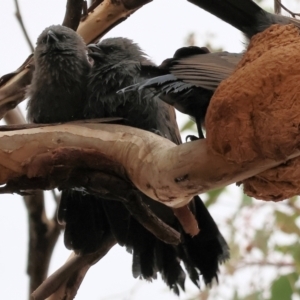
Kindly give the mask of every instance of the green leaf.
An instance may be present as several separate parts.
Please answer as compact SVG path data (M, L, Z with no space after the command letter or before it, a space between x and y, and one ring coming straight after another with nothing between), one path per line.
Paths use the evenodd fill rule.
M295 221L298 216L299 215L295 213L291 215L277 210L275 213L277 224L278 227L284 232L288 234L297 233L295 234L300 235L300 230Z
M299 244L297 241L296 243L289 245L283 245L285 246L277 245L275 246L274 250L277 251L281 252L286 255L290 255L293 257L295 266L297 272L300 273L300 257Z
M262 230L257 230L255 234L255 239L254 237L253 245L262 251L264 255L267 255L268 251L268 243L271 232L270 231L265 229L260 229Z
M292 299L292 295L294 291L294 285L298 278L298 274L296 273L290 273L292 274L285 275L280 277L276 280L273 283L271 289L271 298L268 299L270 300L285 300Z

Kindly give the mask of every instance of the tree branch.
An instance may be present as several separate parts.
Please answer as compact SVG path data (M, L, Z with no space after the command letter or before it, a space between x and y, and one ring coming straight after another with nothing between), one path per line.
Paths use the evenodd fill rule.
M16 11L15 15L20 25L26 40L31 52L35 51L31 41L29 37L26 29L23 22L22 16L20 11L19 6L18 0L15 0Z
M59 235L61 227L56 220L56 216L50 221L46 216L44 201L44 193L40 190L32 191L30 195L24 196L24 202L27 209L29 224L29 238L28 261L27 272L30 278L29 295L29 299L31 298L31 294L47 277L49 265L53 250ZM8 112L4 118L7 124L24 124L26 121L18 106L15 109Z
M88 183L85 186L89 193L107 198L107 201L114 201L117 199L123 203L130 213L134 216L136 220L159 239L168 244L172 244L176 245L180 243L180 234L157 217L147 205L147 204L142 201L140 195L132 184L127 179L118 178L120 177L116 174L123 174L125 178L127 177L123 170L119 168L115 168L115 172L116 176L112 176L111 174L106 174L102 172L92 172L80 174L80 175L76 173L72 175L75 180L72 184L76 186L82 186L83 182ZM79 153L78 160L81 154Z
M4 120L8 125L13 124L25 124L26 122L26 121L19 107L14 108L14 109L7 112L4 118Z
M78 32L84 39L88 43L95 41L101 37L110 30L116 26L120 23L124 21L133 13L144 5L152 1L153 0L119 0L121 1L104 0L85 17L83 22L81 22L78 28Z
M44 204L44 196L43 191L39 190L37 191L32 191L32 194L24 197L25 202L28 214L29 224L29 240L28 263L27 272L30 278L30 294L47 278L47 274L52 253L60 232L61 228L55 219L50 221L46 216Z
M171 207L180 207L186 205L191 199L195 195L245 179L300 155L298 150L284 160L261 159L245 164L230 163L220 156L207 152L206 140L199 140L177 146L168 140L154 134L138 129L125 126L108 124L86 124L81 125L65 124L63 125L15 131L0 132L0 184L6 184L0 191L5 192L19 191L36 188L51 189L55 187L68 188L80 186L93 190L93 174L87 171L101 172L110 176L132 181L135 186L148 196ZM99 183L99 177L95 182Z
M283 9L287 12L292 15L293 18L297 17L295 16L300 16L300 14L299 13L295 13L290 10L285 6L282 4L281 0L274 0L275 2L275 9L277 8L278 11L278 8L276 7L279 7L281 12L281 8ZM276 10L275 11L277 14Z
M87 255L79 256L74 253L72 253L67 262L44 281L32 294L32 299L37 300L43 300L47 298L47 300L55 300L59 299L70 300L74 298L78 290L83 279L89 268L107 254L107 253L116 243L115 239L110 235L105 238L101 249L96 252L92 254Z
M274 10L275 14L281 14L281 0L274 0Z
M5 75L0 78L0 120L6 113L6 112L14 108L21 102L25 99L26 91L26 87L30 84L32 77L34 68L33 63L33 55L31 54L22 65L15 71L11 73Z
M68 0L67 2L65 16L62 25L70 28L76 31L80 22L82 10L83 8L83 0Z

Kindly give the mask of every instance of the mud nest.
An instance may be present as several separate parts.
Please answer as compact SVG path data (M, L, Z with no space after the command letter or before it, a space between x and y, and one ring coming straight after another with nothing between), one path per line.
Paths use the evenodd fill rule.
M207 141L209 151L220 154L226 159L243 165L256 160L268 158L281 161L300 148L300 42L299 29L291 25L275 25L253 37L246 53L232 76L222 82L211 101L206 118ZM239 183L244 185L244 192L248 195L260 199L278 201L300 194L300 158L295 158L277 167L266 171Z

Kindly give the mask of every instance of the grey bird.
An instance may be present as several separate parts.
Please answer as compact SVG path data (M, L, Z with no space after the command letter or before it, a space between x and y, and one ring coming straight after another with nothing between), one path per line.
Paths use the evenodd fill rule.
M243 54L223 52L210 53L208 49L203 47L190 46L192 47L184 47L177 50L172 58L166 59L159 67L144 65L141 66L141 73L153 78L151 78L120 90L119 93L138 92L142 99L150 99L155 96L159 97L160 99L173 106L182 113L187 114L195 120L200 138L205 138L202 129L206 113L210 100L221 81L227 78L234 70L241 58Z
M34 54L35 69L32 81L28 91L29 102L28 103L28 120L35 123L45 123L62 122L83 119L83 111L85 103L87 80L91 65L88 59L86 46L82 38L75 32L71 29L60 25L52 25L44 30L38 38Z
M65 224L65 233L64 237L67 248L75 250L78 254L91 253L100 249L108 236L112 236L120 245L124 246L132 253L133 259L132 271L134 277L141 277L148 280L155 279L159 271L166 283L175 293L179 294L179 286L184 290L185 273L180 264L183 260L189 276L194 283L198 286L200 273L208 285L217 277L219 263L229 258L229 249L212 218L200 198L196 197L190 206L195 215L201 230L197 236L192 237L185 233L170 208L163 205L139 193L143 200L158 217L171 226L182 233L182 243L176 246L163 243L141 225L129 212L123 204L119 201L88 194L77 190L64 190L62 196L58 214L59 221ZM40 36L39 40L46 36L45 43L38 43L35 53L45 53L40 60L36 58L37 70L43 70L44 74L40 73L34 77L33 87L40 86L44 88L45 98L36 98L37 105L33 106L34 102L32 97L29 102L30 119L36 122L59 122L84 118L84 119L104 117L125 117L125 124L158 133L179 144L180 138L173 108L157 99L150 101L141 101L137 93L130 93L126 96L117 94L116 90L144 79L140 77L140 66L142 62L151 64L137 45L126 39L121 38L105 40L99 44L90 46L90 55L94 60L93 67L87 76L85 72L81 83L76 82L78 94L82 95L83 103L79 101L73 102L56 94L64 87L60 82L70 83L73 77L82 76L82 73L64 72L64 79L56 80L61 74L61 68L68 68L69 61L64 59L63 52L57 51L55 60L62 62L49 72L43 65L52 64L52 52L46 49L52 49L53 45L48 43L48 30ZM77 57L72 56L78 65L86 65L87 59L82 55ZM53 101L52 94L57 95L61 106L50 106ZM43 83L42 79L50 77L49 83L57 83L57 87ZM57 35L61 34L58 26L56 31L49 27ZM56 48L68 48L68 45L61 45ZM59 40L63 43L68 44L67 40ZM70 37L77 39L71 32ZM72 111L80 112L75 115ZM117 272L119 266L115 266ZM46 99L48 103L44 104Z

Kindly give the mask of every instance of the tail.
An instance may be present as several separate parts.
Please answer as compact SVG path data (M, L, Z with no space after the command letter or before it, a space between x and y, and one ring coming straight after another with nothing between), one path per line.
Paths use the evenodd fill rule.
M187 0L190 2L212 14L233 26L243 32L249 38L258 33L263 31L269 27L274 24L288 24L292 22L294 23L291 18L286 17L269 13L264 10L251 0Z
M111 233L110 227L103 208L103 200L92 195L86 194L85 193L73 190L63 190L57 216L59 222L65 225L64 241L66 248L74 250L78 254L85 254L94 252L101 248L103 241L107 235Z
M77 191L68 190L63 192L58 214L59 221L65 223L65 243L67 248L75 250L79 254L91 253L100 249L107 235L113 235L118 243L132 253L132 272L134 277L140 277L150 281L157 278L157 272L161 273L163 281L178 295L181 287L184 291L185 273L180 264L181 259L183 261L187 272L192 281L199 287L199 273L202 274L206 284L211 284L214 278L217 278L219 264L229 258L229 249L211 216L199 197L195 199L192 208L201 230L199 234L194 237L182 232L183 242L176 246L163 243L136 221L121 202L103 199ZM172 210L162 204L150 199L145 199L155 214L175 229L180 230L181 226L174 216Z
M193 202L193 210L200 229L199 235L192 237L186 234L183 234L183 242L180 251L180 256L183 261L191 279L197 285L197 269L199 270L203 277L205 284L211 285L214 278L218 281L219 264L224 262L230 257L229 248L225 240L219 231L217 226L201 199L196 195Z
M72 249L79 254L85 254L92 253L101 248L107 235L113 235L118 243L122 246L125 246L132 255L132 273L135 278L140 277L150 281L157 278L157 272L161 273L163 279L169 288L179 295L180 288L184 291L185 273L180 264L176 247L164 243L158 239L131 216L129 212L121 202L117 201L104 199L78 191L72 190L63 190L61 201L59 208L58 215L59 222L65 224L64 242L68 249ZM173 215L171 209L159 203L149 199L153 204L157 215L168 219Z

